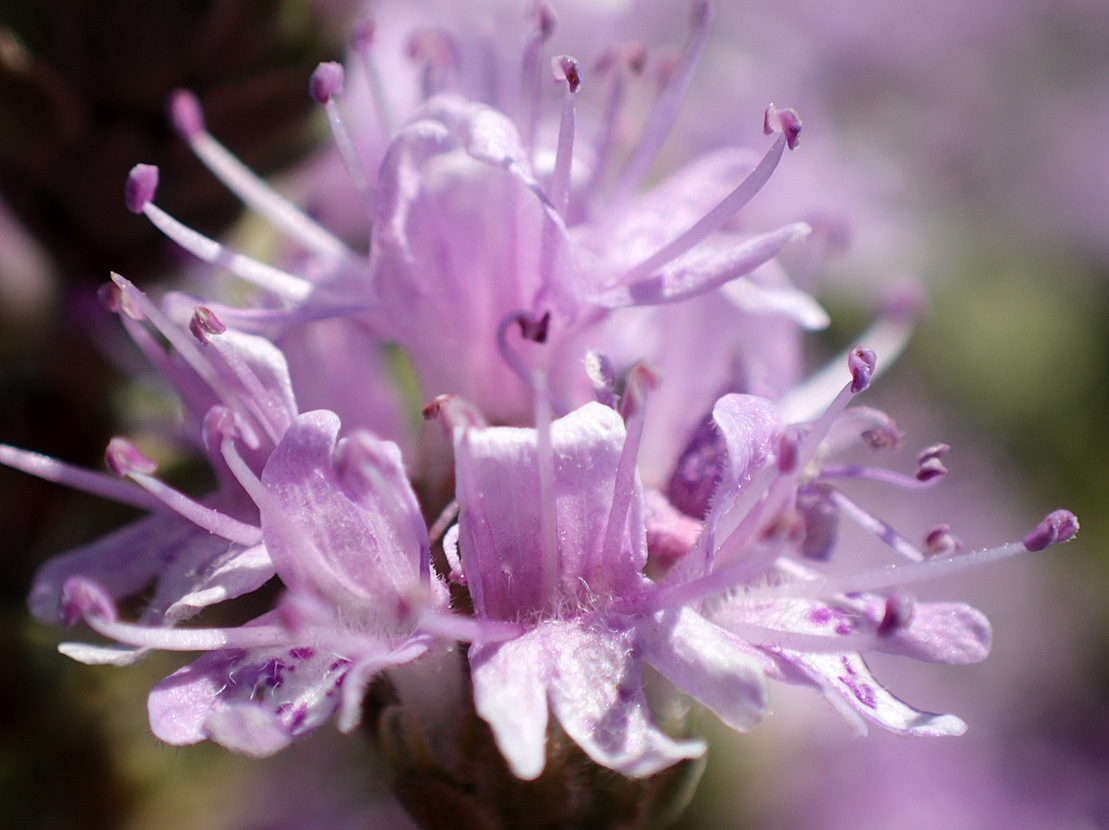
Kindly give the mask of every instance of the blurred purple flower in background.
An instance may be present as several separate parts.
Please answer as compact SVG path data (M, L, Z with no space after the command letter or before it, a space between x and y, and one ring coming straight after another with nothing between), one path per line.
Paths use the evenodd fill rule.
M155 685L147 702L154 735L177 746L210 739L244 755L269 756L335 715L343 732L363 724L381 745L397 797L422 827L455 815L461 826L511 826L521 805L543 797L561 803L551 822L643 823L649 814L676 815L704 751L679 690L738 732L754 728L769 711L768 679L816 690L862 734L868 720L900 735L962 735L960 718L916 710L893 695L871 673L864 655L883 653L960 666L985 659L992 640L987 618L965 603L914 601L912 586L1070 540L1079 530L1074 514L1057 509L1018 542L967 553L948 526L934 523L919 546L846 492L860 481L909 498L944 479L946 444L923 449L910 475L856 460L858 452L900 448L904 435L883 411L850 405L901 354L921 306L914 290L895 285L873 325L825 368L805 376L801 337L830 323L811 291L844 234L820 187L790 186L775 199L778 167L802 136L798 112L771 104L762 114L763 149L714 148L656 179L652 174L707 44L715 8L695 1L687 41L666 60L621 39L645 33L621 31L617 14L566 15L574 57L552 50L558 21L541 1L523 19L513 4L482 6L487 18L456 20L455 6L384 3L356 27L347 64L321 63L307 87L325 113L337 152L300 175L302 209L258 178L208 132L198 99L180 89L168 101L172 126L213 174L278 232L271 262L244 254L183 224L155 202L159 168L138 163L126 181L125 204L194 256L240 279L153 300L116 273L100 297L180 399L182 433L212 469L218 486L197 500L154 476L157 465L123 437L107 447L109 476L1 445L0 463L151 512L151 516L46 563L32 585L30 609L42 622L85 623L112 644L62 643L62 653L86 663L130 664L153 650L208 652ZM884 545L899 563L877 568L840 550L844 518ZM257 596L262 609L226 625L180 626L209 607ZM272 602L264 592L275 576L282 590Z

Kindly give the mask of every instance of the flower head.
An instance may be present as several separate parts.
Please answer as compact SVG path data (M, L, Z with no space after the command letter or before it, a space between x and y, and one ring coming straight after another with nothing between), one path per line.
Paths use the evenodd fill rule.
M177 131L214 173L286 236L290 249L275 265L248 258L182 224L156 204L157 168L137 164L124 187L126 204L196 256L256 286L246 307L170 293L159 306L118 274L103 295L130 335L183 398L187 433L217 473L218 490L196 501L155 477L155 464L122 438L109 445L108 467L126 482L4 447L3 462L154 511L154 515L92 546L59 557L40 572L30 600L37 615L84 622L116 645L62 647L85 662L129 662L152 648L208 652L154 688L149 707L155 734L173 744L212 738L237 751L268 755L337 712L345 730L357 724L366 687L377 675L466 641L475 704L515 776L530 780L543 772L553 720L594 762L634 778L703 753L704 743L659 727L647 702L644 664L738 730L752 729L767 711L767 678L815 687L861 729L864 718L906 735L956 734L964 727L956 717L918 712L888 693L870 674L862 654L877 650L946 663L973 663L989 651L989 623L967 605L913 602L911 584L1068 540L1078 529L1073 515L1059 510L1017 544L965 554L947 528L936 528L921 550L840 491L842 479L871 481L911 491L942 480L945 445L922 451L913 476L833 461L845 444L894 447L902 436L884 413L849 406L901 350L911 327L910 302L900 297L850 351L808 380L800 381L799 334L828 323L822 308L793 282L779 255L811 234L803 221L763 228L755 200L802 131L797 112L772 105L762 114L769 147L714 152L637 194L674 119L709 32L712 4L698 2L690 36L621 165L614 126L634 63L600 62L612 96L593 130L578 130L577 101L591 80L583 61L556 54L550 64L561 98L551 119L531 81L542 77L553 19L541 3L523 47L519 106L511 109L467 73L475 44L427 26L411 31L403 88L420 90L403 114L383 91L369 31L358 30L352 62L365 71L377 126L361 144L341 105L357 110L343 66L322 64L308 86L328 117L340 158L370 226L367 256L261 182L208 133L196 99L178 91L169 105ZM842 518L859 523L910 563L844 574L827 573ZM176 626L208 605L251 592L276 575L285 589L274 609L236 628ZM403 377L448 429L450 448L412 427ZM115 604L154 583L153 598L134 623L120 620Z

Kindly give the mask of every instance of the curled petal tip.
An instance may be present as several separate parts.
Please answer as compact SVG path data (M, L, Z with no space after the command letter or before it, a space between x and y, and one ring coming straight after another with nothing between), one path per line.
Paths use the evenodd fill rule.
M1076 535L1079 529L1079 523L1077 517L1069 511L1060 509L1048 514L1038 525L1023 538L1022 543L1026 549L1031 552L1039 551L1056 544L1068 541Z
M114 623L116 616L116 610L112 599L102 587L87 578L78 576L69 578L63 585L59 598L58 614L61 621L67 627L75 625L84 618L93 617Z
M326 104L333 96L342 94L344 78L344 72L342 66L336 62L324 62L319 64L312 74L309 83L309 91L312 98L319 104Z
M176 132L188 142L206 129L202 108L196 95L186 89L179 89L170 93L167 104L170 120Z
M128 176L125 185L125 202L128 209L132 212L138 214L142 213L145 206L153 200L158 184L158 168L152 165L138 164L133 167Z
M764 134L768 135L779 132L784 135L789 149L795 149L799 143L799 138L802 126L802 122L796 110L789 108L779 108L770 103L764 114Z
M576 93L582 83L582 77L578 60L566 55L562 55L552 58L551 66L555 82L566 80L570 93Z
M105 464L113 474L120 477L125 477L132 473L152 474L157 468L157 464L143 454L128 440L118 436L111 439L105 452Z
M868 387L876 365L876 356L872 350L861 347L856 347L851 352L848 358L848 363L852 376L851 391L856 394L863 391Z

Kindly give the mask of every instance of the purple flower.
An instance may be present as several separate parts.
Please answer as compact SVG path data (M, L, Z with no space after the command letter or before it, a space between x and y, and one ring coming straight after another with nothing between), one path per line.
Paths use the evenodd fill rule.
M631 776L647 776L681 759L699 756L705 749L700 741L674 742L654 726L644 692L641 667L645 662L718 713L724 721L738 729L750 729L766 710L765 682L759 663L744 644L688 608L677 606L648 613L625 613L620 604L652 589L643 572L647 557L642 497L634 469L637 440L628 436L619 413L593 402L540 429L455 426L455 450L459 523L446 545L471 594L477 617L521 622L524 633L504 643L472 645L470 653L476 711L489 722L512 771L521 778L535 778L544 768L549 706L563 729L597 762Z
M862 655L876 650L945 663L973 663L989 651L989 623L967 605L914 602L904 590L913 583L1068 540L1078 531L1073 514L1055 512L1019 543L967 554L942 526L919 549L842 493L837 482L862 479L913 491L942 480L944 445L923 451L914 475L834 463L835 453L852 443L893 447L901 435L884 413L847 406L897 356L911 329L913 298L897 297L857 347L802 383L799 334L827 323L825 312L793 280L779 254L810 236L810 224L764 222L750 207L801 132L798 113L771 105L762 116L769 148L710 153L637 195L676 115L710 30L711 5L698 2L691 33L622 165L615 129L638 59L609 55L596 68L611 94L582 147L576 105L590 73L569 55L550 60L561 101L549 121L536 90L554 20L540 4L523 48L518 108L464 61L484 43L417 26L407 43L415 66L396 68L398 92L385 97L368 28L358 30L352 62L362 68L378 124L362 140L341 110L352 86L339 65L323 64L310 82L370 227L367 256L255 178L208 133L195 98L178 91L169 105L176 129L214 173L283 234L289 247L274 265L251 259L187 228L155 204L157 169L137 164L125 185L126 204L196 256L256 286L247 307L172 293L158 306L118 274L103 296L135 342L182 397L187 435L212 466L220 486L195 500L155 478L156 465L123 438L108 446L107 466L127 483L5 446L3 463L153 511L152 517L45 565L32 589L31 608L42 620L83 621L115 645L65 644L63 651L86 662L127 663L153 648L207 653L154 687L148 703L154 734L175 745L211 738L238 752L268 755L338 712L341 729L356 725L367 685L379 673L468 641L474 704L516 777L534 779L544 770L550 718L596 763L633 777L646 777L705 748L659 728L647 704L644 663L737 730L751 729L767 711L766 678L815 687L861 729L864 718L907 734L955 734L964 727L956 717L917 712L888 693L870 674ZM843 517L860 524L911 562L873 571L825 574ZM236 628L177 627L203 607L253 591L276 575L286 589L273 609ZM454 450L414 428L413 396L446 424ZM135 622L119 620L116 603L154 588ZM442 537L445 562L432 567L432 547ZM414 99L399 119L394 105L410 93Z

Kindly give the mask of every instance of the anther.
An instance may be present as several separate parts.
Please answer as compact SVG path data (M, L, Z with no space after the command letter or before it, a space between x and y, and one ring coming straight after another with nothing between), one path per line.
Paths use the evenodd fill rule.
M205 122L202 109L198 99L191 91L179 89L171 93L167 102L168 115L171 123L176 132L186 141L191 141L206 130Z
M130 473L153 474L157 468L157 463L145 456L127 439L120 437L115 437L110 440L105 452L105 463L109 470L118 477L127 477Z
M209 341L209 336L223 334L227 329L210 309L203 306L197 306L190 321L189 326L190 331L200 343L207 345Z
M879 637L888 637L905 629L910 625L915 614L915 602L907 593L896 591L887 597L883 617L879 624L876 632Z
M942 443L927 448L920 453L917 461L918 467L914 477L921 482L932 481L944 476L948 472L941 460L951 447Z
M933 528L925 537L924 552L931 557L949 556L958 552L963 549L962 543L951 531L949 525L941 524Z
M569 87L570 93L576 93L581 84L582 78L578 62L572 57L566 55L563 55L552 58L552 70L556 81L565 79Z
M848 365L852 375L851 392L857 394L863 391L868 387L876 365L875 353L869 349L859 347L855 347L848 356Z
M125 184L125 202L129 211L138 214L143 213L143 208L153 200L158 184L158 168L152 165L138 164L131 169Z
M1022 543L1026 550L1033 552L1042 550L1050 546L1068 541L1076 535L1079 529L1079 523L1077 517L1068 510L1056 510L1051 513L1023 538Z
M341 95L343 90L344 74L343 68L338 62L321 62L310 76L309 89L311 97L318 103L322 105L328 103L332 96Z
M789 108L778 108L773 103L768 106L764 114L764 134L769 135L773 133L782 133L790 150L795 149L799 143L799 138L802 126L802 122L796 110Z

